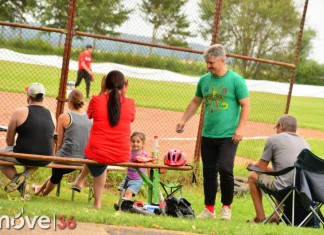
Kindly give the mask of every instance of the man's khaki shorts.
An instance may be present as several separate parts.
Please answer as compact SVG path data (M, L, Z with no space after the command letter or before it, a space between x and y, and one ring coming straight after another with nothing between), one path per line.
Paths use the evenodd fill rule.
M3 160L11 162L17 163L19 162L15 159L17 158L8 157L4 157L0 156L0 160ZM13 152L13 146L7 146L3 148L0 148L0 152ZM0 170L4 168L5 167L7 166L5 165L0 165Z
M275 186L274 187L274 182L275 178L272 176L267 175L263 174L260 174L258 177L258 182L263 184L267 188L271 190L277 190Z

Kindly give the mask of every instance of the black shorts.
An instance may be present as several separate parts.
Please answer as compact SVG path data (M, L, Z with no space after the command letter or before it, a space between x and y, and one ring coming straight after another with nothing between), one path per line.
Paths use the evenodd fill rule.
M87 168L88 167L90 171L92 176L94 177L98 177L99 176L105 172L107 168L107 165L87 164Z
M22 165L24 166L39 167L43 167L51 163L51 161L44 161L34 160L24 159L16 158L17 162Z

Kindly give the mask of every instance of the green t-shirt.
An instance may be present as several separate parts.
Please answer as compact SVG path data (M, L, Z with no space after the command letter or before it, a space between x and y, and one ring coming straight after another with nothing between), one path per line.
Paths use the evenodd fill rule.
M195 95L198 97L203 98L205 106L204 121L202 132L202 136L213 138L221 138L232 137L238 125L241 107L238 100L249 97L249 93L244 78L238 74L230 70L223 76L217 77L210 73L203 75L200 79L197 86Z

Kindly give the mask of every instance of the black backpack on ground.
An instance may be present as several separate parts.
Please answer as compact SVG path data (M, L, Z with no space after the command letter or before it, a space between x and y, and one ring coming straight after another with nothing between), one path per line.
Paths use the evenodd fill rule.
M165 198L166 206L165 211L167 215L174 217L193 218L195 218L194 210L191 208L191 204L184 198L179 198L172 196L168 196L170 197Z

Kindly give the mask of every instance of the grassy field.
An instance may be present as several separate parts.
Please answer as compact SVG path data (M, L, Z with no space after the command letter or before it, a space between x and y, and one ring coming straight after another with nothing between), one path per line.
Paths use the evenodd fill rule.
M323 230L316 229L296 228L286 227L282 224L278 225L255 225L247 224L245 221L254 217L253 205L249 195L235 196L232 206L232 221L210 220L195 219L191 220L161 216L146 216L121 212L115 212L112 204L118 201L117 185L119 181L117 181L123 177L123 173L113 172L109 174L110 179L110 183L104 194L103 201L103 208L99 211L91 209L91 204L87 204L87 189L83 189L81 193L76 195L73 204L71 201L71 192L69 188L71 185L71 180L63 179L60 197L56 197L54 192L47 197L34 197L27 203L21 202L17 192L7 194L2 190L0 190L0 215L14 216L20 213L22 207L24 207L24 216L46 215L52 218L54 213L58 216L64 215L67 219L72 215L76 222L88 222L129 226L153 228L188 232L204 234L231 234L235 235L266 234L291 234L295 235L314 234L322 234ZM195 212L199 214L203 208L203 190L201 185L190 186L186 185L183 191L183 197L190 201ZM38 173L31 176L30 182L36 182L40 183L50 173L50 169L40 168ZM136 199L144 202L147 194L143 189ZM218 218L221 204L218 196L216 203L216 211ZM266 202L265 207L267 213L271 213L271 209ZM190 178L190 174L186 174L186 177ZM168 174L173 174L169 171Z
M195 91L195 85L173 82L166 82L146 80L134 78L129 78L130 83L129 96L135 99L137 107L157 108L167 110L183 111L193 96ZM13 62L1 61L0 68L0 73L1 91L7 91L19 93L23 92L25 87L29 84L36 81L43 83L47 89L47 96L52 97L57 97L59 84L60 73L60 69L48 66L33 65ZM259 92L251 92L251 103L252 111L250 116L250 120L259 122L274 123L277 117L284 113L286 102L286 96ZM324 131L324 126L321 120L324 115L323 103L324 99L316 98L293 97L290 107L290 113L294 115L298 118L300 127L305 128L320 130ZM91 85L92 93L96 94L99 90L101 78L104 74L96 74L96 81ZM76 71L71 70L68 75L70 80L74 81L76 76ZM85 90L83 82L79 89Z

